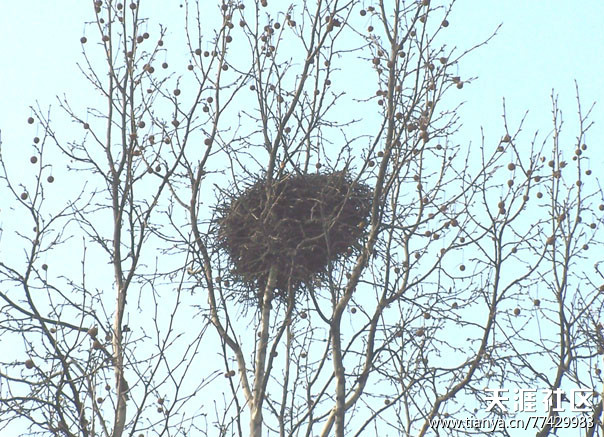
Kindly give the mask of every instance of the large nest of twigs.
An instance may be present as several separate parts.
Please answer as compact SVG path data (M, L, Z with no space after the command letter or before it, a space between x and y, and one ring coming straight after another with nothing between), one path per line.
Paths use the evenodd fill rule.
M307 283L315 282L325 275L331 262L355 252L354 246L362 236L370 210L372 193L367 185L353 181L348 173L341 171L328 174L287 174L271 182L270 188L265 178L257 180L238 196L232 198L219 209L219 245L230 257L232 274L248 292L247 296L242 296L243 300L253 299L257 292L265 288L271 267L276 268L276 297L285 298L286 290L300 291Z

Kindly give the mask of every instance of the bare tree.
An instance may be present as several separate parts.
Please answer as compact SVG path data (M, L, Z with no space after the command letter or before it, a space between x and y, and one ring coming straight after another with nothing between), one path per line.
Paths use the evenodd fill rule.
M101 98L86 109L59 98L61 110L82 132L70 132L67 141L54 127L54 114L34 106L28 123L40 129L29 152L33 177L14 170L12 159L1 154L3 191L11 216L2 227L0 338L7 344L0 369L0 429L16 429L24 435L106 436L185 435L295 436L394 435L513 435L516 431L495 421L521 417L538 436L558 435L561 427L583 428L586 435L603 435L601 382L603 280L598 251L604 199L587 157L591 109L582 107L578 89L574 140L566 132L556 94L552 94L552 134L529 137L523 122L508 125L506 105L501 133L485 132L479 144L459 145L456 97L473 78L462 76L464 55L489 41L463 51L446 45L452 4L423 1L362 2L331 0L273 5L264 0L220 3L184 2L182 34L168 33L164 16L153 16L151 2L94 1L94 17L84 37L82 73ZM548 389L552 397L542 421L531 421L509 403L493 407L492 389ZM561 395L579 387L590 390L582 411L566 414ZM494 419L494 430L449 423L444 418ZM183 67L171 70L168 55Z

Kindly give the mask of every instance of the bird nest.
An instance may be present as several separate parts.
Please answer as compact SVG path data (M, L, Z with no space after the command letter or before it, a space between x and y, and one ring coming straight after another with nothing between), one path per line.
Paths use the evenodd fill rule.
M219 209L219 225L218 244L229 256L232 274L249 293L242 300L253 299L258 291L265 287L271 267L276 269L275 295L284 299L288 290L300 291L307 284L319 280L324 277L330 263L341 257L354 254L354 246L363 234L366 220L370 212L372 193L368 186L352 180L348 173L342 171L326 174L286 174L272 181L270 188L266 179L257 180L238 196L234 196Z

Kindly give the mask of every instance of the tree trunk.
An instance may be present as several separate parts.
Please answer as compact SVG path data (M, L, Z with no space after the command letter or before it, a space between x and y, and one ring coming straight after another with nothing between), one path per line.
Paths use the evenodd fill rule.
M257 346L252 404L250 408L250 437L261 437L263 421L262 409L265 392L265 367L267 355L270 320L270 313L272 306L273 290L274 290L277 274L277 269L273 266L270 271L265 289L263 294L261 303L262 307L261 310L260 331Z

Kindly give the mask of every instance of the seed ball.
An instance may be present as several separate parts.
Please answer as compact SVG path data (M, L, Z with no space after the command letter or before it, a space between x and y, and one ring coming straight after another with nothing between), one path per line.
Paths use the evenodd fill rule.
M390 400L389 399L385 399L384 402L385 405L389 405L390 404Z
M368 32L373 32L374 29L373 26L368 26Z
M449 21L445 19L446 20L443 20L441 24L443 28L444 27L448 27L449 25Z
M379 151L377 155L378 157L382 157L384 156L384 152L383 151Z
M146 39L148 39L150 35L149 34L148 32L144 32L143 34L143 38Z
M203 112L207 112L205 113L209 112L209 108L208 106L204 106L203 108Z
M47 180L49 183L53 183L54 182L54 178L51 174L50 176L48 176Z
M136 39L137 43L142 43L144 39L143 38L140 34Z
M462 83L461 81L457 83L456 86L458 89L462 89L463 87L463 81Z
M534 299L533 304L538 307L539 307L541 302L540 303L540 299Z
M423 315L424 319L428 320L428 319L432 318L431 317L430 313L426 312Z
M514 311L513 310L515 316L518 316L520 314L520 310L519 308L515 308Z
M33 117L29 117L27 120L28 124L32 124L34 123L34 119Z
M209 146L213 143L212 142L211 138L207 138L204 140L204 144L207 146Z
M583 250L588 250L589 248L590 247L586 244L585 244L582 246Z
M591 170L586 170L585 174L587 175L591 175L592 171L591 173Z
M227 71L228 69L228 65L224 64L222 67L222 69L223 71Z
M460 243L465 243L465 237L461 236L463 237L460 237Z
M47 271L48 267L48 265L46 264L42 264L41 268L43 269L41 270Z
M174 127L178 127L180 123L178 120L174 120L173 119L172 124Z
M463 264L459 266L460 271L465 271L465 267L466 269L465 264L464 266Z
M179 89L175 89L173 92L174 95L176 96L180 95L181 91Z
M544 195L540 192L539 191L536 195L537 198L541 199L543 196Z
M34 367L34 363L32 359L27 359L24 364L27 369L32 369Z
M508 165L508 169L511 171L515 169L516 167L514 163L509 163Z
M28 194L26 192L22 192L24 193L21 193L20 197L22 200L26 200L28 198Z
M30 158L30 162L33 164L35 164L38 160L39 159L35 156L31 156Z
M595 223L591 223L590 226L591 229L595 229L596 228L596 224Z
M123 4L121 3L116 3L118 4L116 6L118 10L122 10L123 8Z
M189 71L193 71L194 67L192 64L189 64L187 67L187 68Z
M362 9L360 11L360 15L362 16L366 16L366 12L367 14L366 10Z
M135 10L137 6L136 5L135 3L130 3L129 7L130 7L131 10Z
M351 311L352 314L355 314L357 311L358 310L354 307L352 307L350 311Z
M87 42L87 38L85 37L81 37L80 40L81 44L85 44Z

